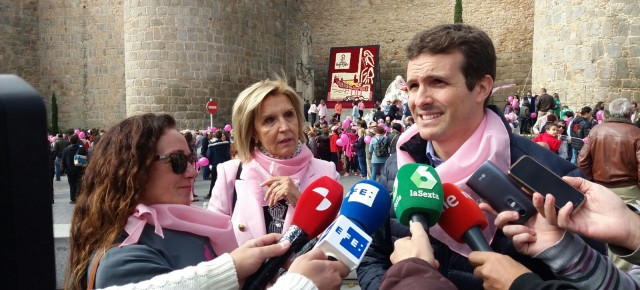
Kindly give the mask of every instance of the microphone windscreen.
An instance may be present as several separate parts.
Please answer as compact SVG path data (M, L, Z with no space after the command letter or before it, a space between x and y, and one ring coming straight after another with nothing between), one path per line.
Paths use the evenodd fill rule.
M444 195L444 210L438 222L440 226L451 238L460 243L464 242L463 237L464 233L474 226L478 226L482 229L486 228L488 224L487 220L482 211L473 199L463 193L456 185L449 183L443 183Z
M352 186L344 199L340 214L357 223L368 235L372 235L384 222L388 215L391 204L391 197L387 189L381 184L375 181L369 180L361 180Z
M336 217L341 207L343 195L343 186L332 178L323 176L309 184L300 196L297 205L293 214L291 224L297 226L305 232L309 238L315 237L322 233L333 221Z
M439 176L433 167L425 164L410 163L402 166L398 171L393 189L393 205L396 216L399 222L404 225L408 226L410 217L415 214L421 214L428 219L428 225L433 226L438 220L443 210L443 188Z

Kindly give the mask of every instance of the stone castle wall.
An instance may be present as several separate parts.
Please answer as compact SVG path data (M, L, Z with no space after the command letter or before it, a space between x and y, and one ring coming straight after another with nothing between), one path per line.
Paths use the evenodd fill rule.
M289 25L286 1L149 1L125 0L125 49L127 104L127 115L149 112L160 113L171 113L177 118L179 128L205 128L209 123L209 115L205 110L205 104L211 99L218 101L219 110L215 117L214 125L219 126L230 122L232 105L238 93L250 84L266 77L272 72L280 72L286 67L287 32Z
M248 85L275 72L285 72L293 86L296 59L300 56L300 27L303 22L309 23L312 33L311 61L315 69L315 97L326 97L329 52L331 47L379 44L380 72L376 97L381 98L390 82L398 75L405 76L404 46L415 33L432 25L453 22L454 1L415 0L411 1L365 0L329 1L297 0L256 1L242 0L89 0L71 1L41 0L0 0L0 73L17 73L40 91L49 107L52 92L58 97L60 128L89 127L107 127L129 115L146 112L168 112L177 117L180 128L202 128L209 124L209 116L203 109L210 97L218 101L220 109L213 120L216 127L228 123L233 102L238 93ZM517 86L497 92L493 99L499 104L507 95L542 86L567 97L562 100L575 108L624 95L638 101L638 56L640 32L637 0L583 0L579 1L523 0L464 0L463 22L485 29L494 42L498 56L497 85L512 84Z
M405 45L416 33L433 25L453 22L454 7L455 1L389 1L379 0L363 1L353 0L351 1L336 1L329 5L322 1L303 1L300 14L296 16L299 21L307 21L312 29L314 39L313 50L313 61L316 66L316 96L326 96L329 53L332 47L380 44L380 80L375 96L382 98L389 84L399 75L406 77ZM465 23L477 26L486 31L493 40L498 55L497 84L516 83L518 87L498 92L503 96L521 89L531 81L526 79L531 69L531 60L533 25L533 3L529 0L464 0L463 5L463 19Z
M569 1L535 0L536 8L533 59L534 66L533 81L534 88L546 87L559 94L566 104L575 109L587 105L593 107L597 101L610 101L616 98L623 97L640 101L640 3L636 0L621 0L611 1L593 0Z
M36 84L39 82L38 73L39 61L37 53L38 33L37 22L38 24L38 10L37 1L20 1L0 0L0 74L5 74L9 73L19 75L24 79L31 84Z
M34 85L46 99L45 103L49 108L51 95L56 94L58 104L60 128L73 128L77 127L88 128L99 127L104 128L126 117L124 71L124 54L122 3L118 1L100 0L67 1L47 0L39 0L38 5L39 18L37 25L39 33L38 56L40 62L39 73L40 82Z

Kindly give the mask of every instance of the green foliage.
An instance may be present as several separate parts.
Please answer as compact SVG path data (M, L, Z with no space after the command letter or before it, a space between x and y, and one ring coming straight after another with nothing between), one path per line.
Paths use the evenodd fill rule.
M462 8L462 0L456 0L454 14L454 23L463 23L462 14L463 9Z
M51 130L50 130L52 134L56 134L60 132L59 130L58 121L58 110L57 99L55 93L53 93L51 101Z

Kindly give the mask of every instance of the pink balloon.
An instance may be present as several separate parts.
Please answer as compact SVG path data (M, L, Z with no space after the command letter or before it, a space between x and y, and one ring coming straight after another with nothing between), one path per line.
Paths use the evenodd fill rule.
M211 131L210 129L211 133L215 133L219 130L215 127L211 127Z
M75 129L74 132L74 134L78 135L81 131L79 129Z
M209 160L205 157L201 157L198 161L197 163L201 166L204 166L202 167L209 165Z
M81 131L78 133L78 137L81 139L84 139L85 137L85 133Z
M343 134L340 139L344 141L343 142L344 144L348 144L349 140L350 141L348 136Z
M366 136L364 137L364 141L366 144L370 144L371 142L372 137L370 136Z
M513 101L514 97L513 96L509 96L508 98L508 102L511 103Z
M538 115L534 112L535 113L531 113L530 117L531 115L531 118L536 118L537 116Z
M337 139L336 141L336 145L341 147L344 146L344 143L342 139Z
M228 132L231 131L231 127L232 128L230 124L226 124L224 127L224 131Z

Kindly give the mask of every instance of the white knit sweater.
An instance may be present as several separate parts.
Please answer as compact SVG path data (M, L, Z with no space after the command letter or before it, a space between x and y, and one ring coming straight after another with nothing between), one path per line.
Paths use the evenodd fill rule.
M130 290L148 290L152 289L157 290L178 290L213 289L224 290L239 289L236 270L232 259L229 254L224 254L213 260L205 262L193 266L156 276L150 280L119 286L106 287L105 290L113 290L117 289ZM291 273L287 273L278 279L276 283L269 289L273 290L288 289L313 290L317 290L317 287L308 279L302 275Z

